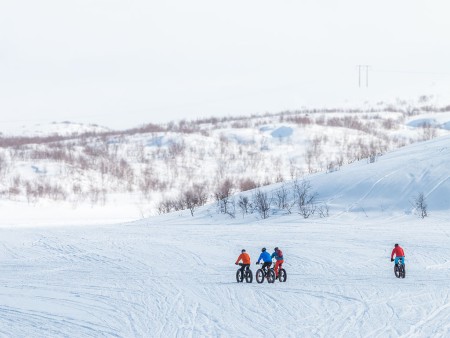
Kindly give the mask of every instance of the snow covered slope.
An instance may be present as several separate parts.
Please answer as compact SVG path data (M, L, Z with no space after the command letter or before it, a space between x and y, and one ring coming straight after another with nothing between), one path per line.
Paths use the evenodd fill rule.
M437 211L446 211L450 209L450 137L446 136L431 141L419 143L389 153L376 159L374 163L363 161L344 167L339 171L326 174L321 174L311 177L312 184L318 191L321 196L340 211L362 211L375 214L393 211L402 211L407 214L412 211L411 202L418 193L423 192L428 202L430 210Z
M353 214L361 214L365 217L373 217L415 214L414 201L421 192L425 196L429 212L446 213L450 208L450 136L445 136L430 141L417 143L372 159L365 159L326 173L319 173L303 177L309 182L319 201L328 205L332 216L337 217ZM291 191L295 181L291 181L262 188L273 200L274 193L282 186ZM207 206L197 213L207 218L218 208L214 206ZM286 212L278 209L272 203L271 218L285 217ZM247 216L247 222L257 219L257 215ZM250 198L253 192L242 193Z
M206 206L192 217L189 212L179 212L127 224L66 227L62 218L61 227L21 228L0 227L0 336L69 336L86 337L109 336L132 337L362 337L446 337L450 335L450 229L448 169L450 138L446 137L404 148L378 158L375 163L359 162L328 174L317 174L309 177L313 187L330 206L330 217L304 219L294 212L288 216L277 210L266 220L257 219L256 214L233 218L216 212L213 205ZM286 283L236 284L234 262L243 247L252 256L252 269L262 246L270 249L277 245L284 251L288 278ZM389 256L396 241L404 247L406 254L406 279L395 279ZM421 220L412 213L408 200L415 191L424 191L429 203L430 217Z

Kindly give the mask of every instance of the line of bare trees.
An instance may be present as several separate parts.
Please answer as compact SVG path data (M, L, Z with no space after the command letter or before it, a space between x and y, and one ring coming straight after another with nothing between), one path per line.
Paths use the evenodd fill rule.
M250 214L256 214L262 219L269 218L272 212L283 211L290 215L295 210L306 219L314 215L321 217L329 217L329 208L327 204L317 200L318 194L312 191L312 186L308 180L296 180L290 185L284 183L276 189L268 192L267 189L257 188L252 191L251 196L247 193L241 193L237 196L234 189L235 185L230 179L227 179L216 187L216 189L212 194L215 198L218 213L226 214L234 218L239 210L243 217ZM197 208L206 204L208 200L208 193L204 186L195 185L183 192L176 198L167 198L162 200L157 208L160 214L189 209L193 217Z

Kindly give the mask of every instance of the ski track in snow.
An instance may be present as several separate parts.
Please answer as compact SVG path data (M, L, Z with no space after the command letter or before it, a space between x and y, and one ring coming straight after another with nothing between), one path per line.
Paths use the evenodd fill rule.
M203 336L270 337L357 337L361 336L444 337L450 334L449 272L448 261L450 250L447 237L441 235L442 223L424 225L410 218L402 223L397 219L370 224L355 223L348 225L339 219L297 225L288 223L240 225L202 225L188 224L99 226L95 227L0 230L3 240L0 249L0 337L18 336L197 337ZM252 271L256 273L255 261L262 245L280 245L286 254L287 283L239 284L235 282L235 259L244 245L252 256ZM397 236L403 239L407 255L407 279L395 279L389 258L394 228Z

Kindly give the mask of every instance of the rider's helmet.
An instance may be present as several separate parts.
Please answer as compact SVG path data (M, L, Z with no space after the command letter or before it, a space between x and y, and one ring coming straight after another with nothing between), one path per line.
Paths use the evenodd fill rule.
M243 253L247 251L244 249L241 250L242 254Z
M280 248L276 247L275 246L274 251L278 251L279 249Z
M260 250L263 252L267 251L266 250L266 248L264 247Z
M396 242L395 247L398 247L400 245L397 243Z

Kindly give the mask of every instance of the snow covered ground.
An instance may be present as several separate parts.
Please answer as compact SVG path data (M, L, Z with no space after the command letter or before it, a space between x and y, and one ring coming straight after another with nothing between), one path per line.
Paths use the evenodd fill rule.
M448 337L450 333L450 260L449 167L450 136L412 145L380 157L375 163L360 161L335 172L316 174L308 178L321 199L330 205L330 217L303 219L296 211L288 216L277 210L267 219L261 220L254 214L232 218L216 212L214 205L205 206L192 217L189 212L179 212L129 223L67 226L68 220L61 216L61 226L13 226L2 220L0 230L0 337L43 336L197 337L201 336L266 337ZM236 284L234 262L243 247L252 255L252 269L262 246L271 249L278 245L286 256L287 283ZM397 241L406 251L406 279L396 279L388 256ZM411 197L421 190L429 203L429 218L419 219L410 204ZM9 211L2 209L2 219Z
M450 335L450 304L449 293L450 263L450 217L434 217L430 220L413 219L407 216L389 219L325 220L304 222L293 216L273 222L258 222L250 225L186 224L185 220L153 220L131 225L36 229L1 229L0 269L0 335L6 337L17 336L96 336L197 337L201 336L272 337L317 336L322 337L394 336L443 337ZM276 244L282 248L286 257L287 283L236 284L234 260L242 247L246 247L254 262L262 245L271 249ZM407 276L403 281L395 278L389 256L394 242L400 242L406 250Z

